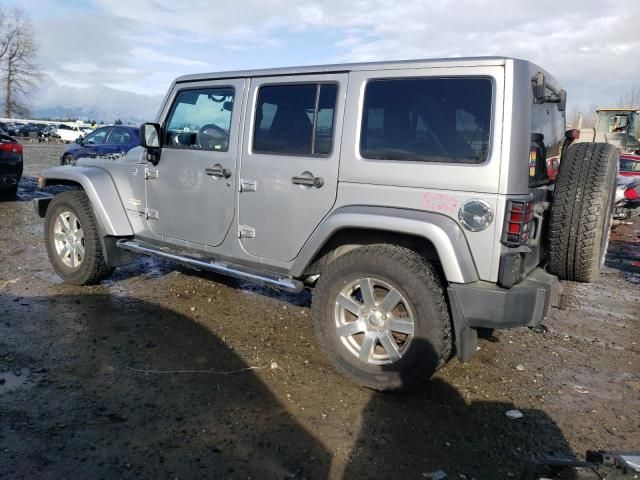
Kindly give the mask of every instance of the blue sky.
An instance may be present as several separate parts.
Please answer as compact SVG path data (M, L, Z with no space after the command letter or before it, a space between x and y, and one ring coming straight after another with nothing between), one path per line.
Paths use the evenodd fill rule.
M325 0L321 1L259 0L209 2L204 0L138 0L48 1L22 0L18 3L5 0L6 5L18 4L30 13L40 48L39 65L57 84L75 87L88 87L98 84L146 95L161 95L174 77L188 73L278 66L392 59L487 55L515 56L535 61L556 76L568 91L570 105L614 104L633 84L640 84L640 0L618 0L613 9L600 0L431 0L395 2L379 0Z

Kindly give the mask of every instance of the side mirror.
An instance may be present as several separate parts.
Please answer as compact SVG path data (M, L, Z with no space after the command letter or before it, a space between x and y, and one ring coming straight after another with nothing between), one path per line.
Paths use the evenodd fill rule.
M84 141L82 137L78 137L75 141L75 143L82 146L83 144L84 146Z
M562 89L559 94L559 101L558 110L562 112L566 111L567 95L567 94L566 90Z
M153 123L145 123L140 126L139 135L140 145L146 148L146 159L154 165L158 164L160 160L160 154L161 150L160 143L160 128L159 124Z

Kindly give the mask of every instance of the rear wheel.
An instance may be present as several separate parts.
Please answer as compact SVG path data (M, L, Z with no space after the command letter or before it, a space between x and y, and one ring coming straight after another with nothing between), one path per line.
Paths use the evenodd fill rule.
M84 191L70 191L56 195L48 207L45 219L45 242L49 258L55 271L65 282L78 285L94 284L109 276L114 270L105 263L96 221L89 201Z
M64 165L74 165L76 162L75 158L70 154L65 154L62 159L61 164Z
M408 249L390 245L372 245L351 250L330 263L322 273L315 288L313 303L314 329L321 348L338 371L360 384L376 390L400 390L429 378L449 358L451 351L451 324L442 286L432 266L416 253Z
M570 146L563 157L555 187L551 212L549 236L549 271L563 280L583 282L592 282L597 278L607 250L614 200L618 157L616 149L611 144L597 143L580 143Z

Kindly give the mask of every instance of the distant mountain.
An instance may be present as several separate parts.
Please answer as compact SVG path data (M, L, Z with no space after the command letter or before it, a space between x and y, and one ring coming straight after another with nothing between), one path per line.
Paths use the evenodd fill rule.
M154 120L163 98L161 95L149 96L114 89L103 85L99 85L83 88L59 85L50 76L45 76L41 81L37 92L32 99L32 117L43 118L75 118L102 121L106 123L113 123L117 118L126 123L140 123Z

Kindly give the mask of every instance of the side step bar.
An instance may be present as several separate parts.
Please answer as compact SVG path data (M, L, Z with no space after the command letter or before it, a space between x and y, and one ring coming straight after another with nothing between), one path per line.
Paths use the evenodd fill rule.
M209 271L247 281L260 284L294 293L298 293L304 288L304 284L300 281L284 276L251 270L247 267L241 266L218 260L211 260L196 258L175 253L150 245L135 241L125 239L121 239L116 244L118 247L135 253L159 257L174 261L199 270Z

